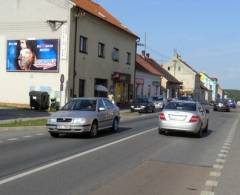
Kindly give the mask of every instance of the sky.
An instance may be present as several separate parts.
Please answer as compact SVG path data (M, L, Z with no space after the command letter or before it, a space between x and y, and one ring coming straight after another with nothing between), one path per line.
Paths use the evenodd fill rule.
M174 55L174 49L176 49L184 61L185 61L198 71L202 71L213 77L217 77L221 86L226 89L240 89L240 0L145 0L94 0L99 3L113 15L117 18L132 31L140 37L143 44L146 31L147 52L160 63L166 62ZM138 47L138 51L144 50L144 47Z

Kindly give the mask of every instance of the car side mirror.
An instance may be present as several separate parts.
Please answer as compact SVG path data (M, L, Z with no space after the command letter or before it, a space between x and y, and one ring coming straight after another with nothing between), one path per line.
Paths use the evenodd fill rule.
M97 110L101 112L107 110L103 107L101 107Z

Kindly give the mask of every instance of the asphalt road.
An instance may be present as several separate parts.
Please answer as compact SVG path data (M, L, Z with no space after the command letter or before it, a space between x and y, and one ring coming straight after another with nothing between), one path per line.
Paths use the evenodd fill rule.
M146 194L180 195L205 194L213 192L220 194L240 194L237 181L233 178L229 181L233 174L240 179L240 172L236 173L234 166L238 166L239 154L237 147L240 141L239 122L240 110L235 110L230 113L211 112L210 116L209 133L202 138L184 134L158 135L157 130L157 117L152 118L125 122L121 123L121 128L119 132L113 134L108 131L102 132L98 138L91 139L86 136L51 138L44 129L12 132L0 132L0 194L7 195L47 195L92 194L96 195L129 194ZM215 163L218 158L218 164Z

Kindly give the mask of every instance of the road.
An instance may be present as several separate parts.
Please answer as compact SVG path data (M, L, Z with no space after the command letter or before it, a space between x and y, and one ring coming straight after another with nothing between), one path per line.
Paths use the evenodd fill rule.
M202 138L184 134L159 135L157 131L157 117L145 119L128 121L121 123L121 128L118 133L102 132L98 138L91 139L86 136L51 138L44 129L0 133L0 194L7 195L74 195L82 195L139 194L187 195L222 194L240 194L240 188L237 182L240 178L240 171L238 167L240 160L238 148L240 140L239 124L240 108L230 113L210 112L209 132Z

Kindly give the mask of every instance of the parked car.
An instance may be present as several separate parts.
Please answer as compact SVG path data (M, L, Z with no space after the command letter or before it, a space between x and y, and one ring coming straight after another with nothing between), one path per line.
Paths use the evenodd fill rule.
M109 128L111 127L113 131L117 131L119 127L120 115L119 108L109 100L105 98L75 98L69 102L59 111L53 114L48 120L46 126L49 132L52 137L58 137L61 133L68 134L80 134L85 132L89 133L91 137L96 137L98 132L103 129Z
M167 102L167 100L162 96L156 96L152 97L152 100L154 104L155 108L155 109L159 109L159 110L163 109Z
M171 101L168 103L160 114L159 119L159 134L160 134L173 131L178 132L189 132L194 133L199 136L197 137L202 137L203 133L203 131L207 132L208 130L208 123L209 119L208 115L208 111L206 111L200 103L192 101L182 101L178 100L176 101Z
M230 112L230 107L228 103L228 101L224 100L220 100L214 103L214 105L213 110L216 111L221 111Z
M135 112L136 111L141 113L144 112L155 112L155 108L154 104L152 100L148 98L137 98L131 105L130 107L131 111L131 112Z
M231 99L228 99L228 104L230 108L236 108L236 104L235 100Z

